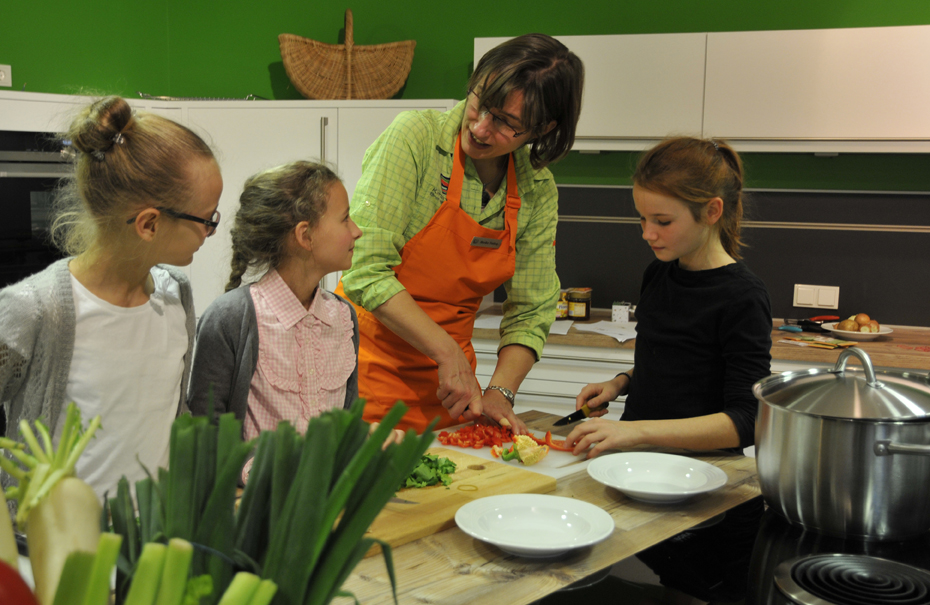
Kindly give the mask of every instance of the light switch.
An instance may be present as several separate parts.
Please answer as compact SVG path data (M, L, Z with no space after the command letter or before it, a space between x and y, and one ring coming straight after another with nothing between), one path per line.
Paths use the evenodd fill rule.
M838 297L839 287L833 287L823 286L818 289L817 296L817 308L838 309Z
M804 285L795 285L794 300L794 306L798 306L813 307L815 302L816 287Z
M794 291L794 307L833 309L838 309L838 303L839 287L831 286L825 286L796 284Z

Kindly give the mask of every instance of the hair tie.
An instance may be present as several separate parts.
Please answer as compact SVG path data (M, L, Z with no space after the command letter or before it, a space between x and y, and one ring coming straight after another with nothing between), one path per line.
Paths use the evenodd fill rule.
M114 144L122 145L124 143L125 139L122 133L123 132L119 132L114 135L113 139L112 139Z
M715 140L711 140L711 142L715 149L715 151L719 151L719 147L717 142Z
M90 153L95 160L99 162L101 162L105 160L105 153L99 150L94 150L90 152Z

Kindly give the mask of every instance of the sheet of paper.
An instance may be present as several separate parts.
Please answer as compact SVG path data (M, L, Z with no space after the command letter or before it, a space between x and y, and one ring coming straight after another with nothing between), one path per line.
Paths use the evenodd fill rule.
M636 338L635 322L622 322L602 321L594 324L578 324L575 326L576 330L593 332L609 336L618 340L620 343Z
M479 329L499 329L503 317L499 315L492 315L482 314L477 317L474 324L474 328Z
M568 334L569 330L574 322L571 320L560 320L558 321L554 321L550 328L549 334L566 335Z

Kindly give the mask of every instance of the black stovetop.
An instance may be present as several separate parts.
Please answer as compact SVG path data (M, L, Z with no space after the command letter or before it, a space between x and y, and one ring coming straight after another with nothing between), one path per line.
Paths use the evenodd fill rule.
M748 605L770 605L795 602L786 598L774 584L775 571L783 562L810 555L833 554L864 555L897 562L930 571L930 534L903 542L877 542L828 536L790 523L772 510L766 510L761 497L732 509L718 524L686 531L637 555L644 562L659 576L662 584L708 602L741 603Z
M827 536L789 523L774 511L765 509L764 500L760 497L733 508L723 516L677 535L638 554L638 558L658 576L663 586L715 605L778 605L798 603L787 598L774 584L775 570L784 562L811 555L834 554L864 555L901 563L924 570L930 570L930 533L905 542L871 542ZM605 587L590 586L592 600L615 603L656 603L620 597L621 586L617 585L609 590L611 596L608 601L603 601ZM560 600L556 593L540 603L582 602L584 589L565 593L569 601ZM886 605L882 600L853 600L847 602ZM930 600L908 600L907 603L930 603Z

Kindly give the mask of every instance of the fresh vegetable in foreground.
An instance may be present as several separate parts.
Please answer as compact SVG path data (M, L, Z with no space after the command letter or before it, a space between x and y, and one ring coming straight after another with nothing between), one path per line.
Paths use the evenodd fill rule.
M450 485L452 481L451 474L455 472L457 464L446 458L441 458L432 454L423 454L419 463L407 477L401 485L400 488L418 488L440 484L446 486Z
M193 550L193 544L175 537L166 545L154 542L145 545L138 570L125 602L129 605L195 605L213 593L212 578L208 575L189 577ZM110 580L120 546L121 537L111 533L103 533L96 554L76 551L67 559L54 605L109 605ZM246 572L239 572L220 599L220 605L269 605L276 591L275 584Z
M375 542L380 543L393 587L394 579L390 545L364 536L372 522L420 460L433 438L429 430L421 437L409 430L402 443L381 447L407 409L402 403L395 406L370 436L362 416L364 401L358 400L351 410L331 410L311 420L303 437L287 421L280 424L276 431L263 431L255 442L243 443L241 422L229 413L220 417L217 425L205 417L180 416L172 427L169 467L154 477L136 483L139 523L133 523L133 505L127 481L121 482L116 498L109 502L114 530L125 537L119 564L118 603L129 603L127 592L134 587L145 559L144 544L179 537L196 544L191 566L194 577L209 573L215 589L206 603L216 603L220 593L232 588L234 572L245 569L278 585L274 603L285 605L325 604L341 593L342 583ZM237 510L236 487L244 461L254 449L254 461Z
M41 605L52 605L66 559L72 551L78 550L91 553L96 551L100 535L100 507L96 494L90 486L75 477L75 464L100 424L100 416L93 418L85 431L81 425L80 411L73 402L67 406L66 414L57 450L53 448L51 436L47 427L40 421L35 421L35 432L24 419L18 427L25 443L21 443L5 438L0 438L0 447L7 450L16 462L0 454L0 467L14 478L17 484L7 489L6 496L17 501L16 524L26 533L37 597Z
M543 459L547 454L549 450L549 446L545 445L540 445L535 438L525 435L520 435L515 437L514 444L511 448L505 450L500 446L493 446L491 452L494 457L499 457L506 461L515 460L522 462L526 466L534 465Z
M446 431L440 432L437 438L441 444L478 449L487 446L501 446L505 443L513 442L514 436L511 428L482 424L473 424L458 429L450 433Z

